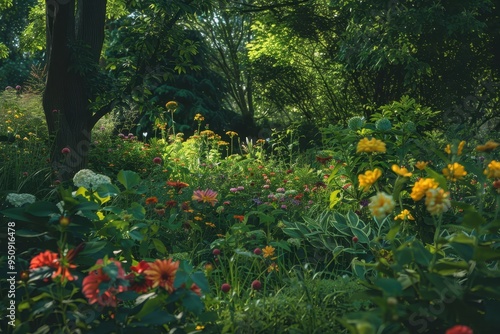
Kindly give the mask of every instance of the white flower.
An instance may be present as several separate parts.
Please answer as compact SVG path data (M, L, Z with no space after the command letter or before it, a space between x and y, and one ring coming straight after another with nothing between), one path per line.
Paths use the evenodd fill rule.
M111 179L107 176L100 174L95 173L91 170L87 169L82 169L74 175L73 180L75 186L79 187L83 187L89 190L95 190L102 184L111 184Z
M7 201L11 204L16 207L20 207L26 204L31 204L35 202L36 201L36 197L34 195L26 193L17 194L15 193L9 193L6 198Z

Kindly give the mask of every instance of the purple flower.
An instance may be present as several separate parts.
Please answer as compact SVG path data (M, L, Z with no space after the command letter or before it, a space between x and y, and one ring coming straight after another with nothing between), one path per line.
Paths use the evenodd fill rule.
M234 193L238 192L238 189L236 188L230 188L230 192Z
M369 199L364 199L360 201L360 205L362 208L368 206L369 204Z

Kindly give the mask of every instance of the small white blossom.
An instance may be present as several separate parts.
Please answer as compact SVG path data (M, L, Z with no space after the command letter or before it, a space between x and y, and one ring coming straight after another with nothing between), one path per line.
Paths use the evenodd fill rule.
M26 204L31 204L35 202L36 201L36 197L34 195L26 193L17 194L15 193L11 193L7 195L6 200L12 205L16 207L20 207Z

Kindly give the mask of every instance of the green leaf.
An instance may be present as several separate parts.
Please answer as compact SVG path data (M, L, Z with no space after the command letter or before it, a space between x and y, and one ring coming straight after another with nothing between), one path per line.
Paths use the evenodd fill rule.
M133 202L130 207L130 208L127 209L127 212L133 215L134 218L138 220L141 220L145 218L146 211L144 207L138 203L137 202Z
M329 208L332 209L334 208L337 203L341 200L342 196L338 197L338 195L342 192L339 190L334 190L330 195L330 203Z
M29 217L31 216L26 215L25 210L24 208L10 208L0 211L0 213L1 213L7 217L15 220L27 222L32 222L33 219Z
M191 275L191 278L196 285L204 292L206 293L210 292L210 287L207 279L203 272L199 271L195 272Z
M43 202L36 202L26 207L26 212L34 216L41 217L45 217L49 216L53 214L59 214L61 213L60 209L54 204L55 203L42 201Z
M381 288L384 293L385 296L392 296L396 297L401 295L403 290L403 288L401 284L398 280L391 278L380 278L375 281L375 285Z
M85 243L85 246L84 250L79 253L80 256L83 255L95 254L96 253L103 249L107 244L107 242L105 241L90 241Z
M200 297L193 292L192 291L188 291L188 293L183 297L182 302L183 306L189 311L193 312L195 314L199 314L203 311L204 307L204 305Z
M23 237L31 238L34 237L39 237L43 235L47 234L47 232L42 232L42 233L24 229L22 229L16 231L16 236Z
M358 238L358 242L361 243L369 243L370 240L368 235L362 230L356 227L351 226L350 228L352 232L352 234Z
M120 190L115 185L109 184L101 184L96 190L96 191L99 196L99 197L104 198L110 196L114 196L120 193Z
M130 190L135 186L139 185L141 181L140 176L135 172L127 170L122 170L118 173L117 177L118 181L124 186L126 190Z
M175 316L162 309L158 309L154 308L149 312L142 316L140 318L141 325L161 325L169 323L176 320ZM145 309L146 305L145 305L141 311L140 314ZM156 300L160 298L154 298L156 299L151 299ZM146 304L150 301L151 301L150 299Z
M167 250L165 245L164 244L160 239L154 238L152 240L154 247L157 251L159 253L163 255L165 255L167 254Z
M132 230L134 231L129 231L128 233L132 240L140 241L144 239L144 235L137 230Z

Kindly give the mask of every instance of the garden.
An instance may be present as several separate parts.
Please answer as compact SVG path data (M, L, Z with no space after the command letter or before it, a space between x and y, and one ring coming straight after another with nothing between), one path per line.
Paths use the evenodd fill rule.
M227 17L229 3L174 1L180 13L169 31L184 43L177 50L169 49L170 73L152 85L152 60L141 74L141 91L126 80L137 82L138 74L131 73L133 56L120 53L133 35L146 28L164 8L153 0L149 6L110 1L104 56L109 77L98 83L89 79L90 90L82 89L91 102L74 104L81 77L96 78L96 72L69 67L65 81L67 96L51 86L58 74L49 59L47 68L32 66L21 83L14 82L0 92L0 271L0 329L10 333L136 333L144 329L151 333L321 333L377 334L406 333L484 334L500 332L500 143L497 114L500 96L492 67L489 78L471 82L472 92L454 96L455 110L440 108L430 91L418 90L430 82L420 78L420 88L407 84L403 93L369 105L349 87L345 101L327 98L330 87L341 93L351 61L340 57L327 80L304 64L309 57L297 51L296 66L317 79L314 99L301 94L298 101L290 98L278 81L272 83L254 68L256 110L250 119L243 109L233 114L220 93L199 85L212 74L197 53L210 54L194 36L180 35L198 14L198 30L225 22L229 27L252 16L254 39L247 41L248 62L289 79L289 85L306 82L283 69L291 56L277 52L284 39L297 46L318 41L293 23L293 16L279 33L279 10L313 16L306 8L316 7L315 17L329 16L320 9L334 7L340 14L355 5L350 2L326 5L324 1L281 2L251 1ZM391 29L393 21L380 22L372 12L362 22L368 27L369 18ZM35 4L24 29L32 29L37 8ZM145 15L141 18L119 12L130 8ZM217 20L202 19L199 12L216 13ZM329 25L319 20L314 28L325 33ZM272 56L282 62L269 67L264 58ZM0 3L0 15L13 7ZM334 43L325 35L318 35L322 43ZM56 13L70 2L59 2ZM0 71L8 71L6 62L0 64ZM318 111L310 108L316 98ZM359 73L361 81L371 76Z

